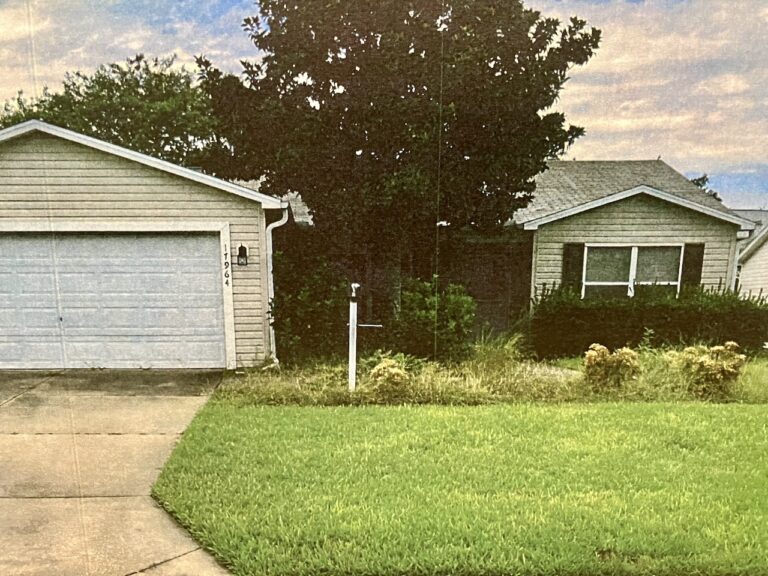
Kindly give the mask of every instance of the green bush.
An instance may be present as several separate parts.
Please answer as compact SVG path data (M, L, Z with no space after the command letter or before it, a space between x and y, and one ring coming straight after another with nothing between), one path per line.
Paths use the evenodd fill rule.
M275 295L270 307L271 321L276 333L278 354L282 362L293 363L304 362L312 358L320 358L343 354L347 344L347 330L348 310L347 283L341 271L324 257L295 253L291 255L280 253L275 255L274 271L275 279Z
M640 366L637 352L625 347L618 349L611 353L606 347L599 344L591 344L584 358L584 371L586 382L595 391L603 391L620 388L625 383L635 379L640 374Z
M699 398L721 400L731 396L733 386L740 376L746 361L746 356L739 353L739 345L731 341L722 346L707 347L702 345L687 347L681 351L671 353L673 362L690 382L689 389L694 396Z
M648 329L653 331L653 346L675 346L699 343L713 344L731 340L739 340L747 351L759 350L768 339L768 301L752 298L745 298L732 291L716 291L700 289L687 291L678 298L650 291L644 296L609 300L581 299L579 294L566 289L558 289L547 294L534 304L530 325L530 338L536 354L542 358L582 355L591 343L600 342L612 349L628 346L635 347L641 342Z
M391 335L392 340L389 344L394 349L417 357L444 360L459 360L468 356L471 350L471 339L475 317L475 302L467 293L463 286L450 284L435 291L435 281L429 282L408 278L403 284L399 311Z

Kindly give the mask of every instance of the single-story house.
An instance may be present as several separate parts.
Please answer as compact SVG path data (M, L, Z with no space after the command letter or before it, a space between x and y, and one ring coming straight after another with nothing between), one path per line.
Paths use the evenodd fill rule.
M35 120L0 130L0 369L125 368L234 368L256 366L275 351L268 319L268 304L271 293L271 231L287 220L287 204L271 196L77 133Z
M749 239L742 241L738 260L739 270L739 288L742 293L758 296L760 295L768 297L768 210L733 210L739 215L754 222L757 227Z
M549 161L549 169L537 176L535 196L528 206L516 212L503 233L492 236L458 232L452 244L441 249L442 278L465 285L477 302L479 320L497 329L506 329L518 314L545 291L564 284L569 285L587 298L616 295L630 297L649 286L662 287L677 295L686 284L724 289L736 286L737 243L747 240L756 226L751 219L733 211L661 160L644 161ZM297 225L312 225L306 206L297 194L288 198Z
M550 161L548 169L537 176L534 198L525 208L517 211L508 223L506 233L492 239L469 236L453 254L452 280L464 283L477 301L480 320L502 330L531 302L547 291L562 285L570 286L585 298L616 296L631 297L650 286L677 294L688 284L715 288L734 288L736 278L737 242L749 237L755 223L731 210L661 160L645 161Z
M718 199L702 190L661 160L648 161L552 161L549 169L538 176L535 197L527 207L514 215L514 224L533 234L530 292L533 298L547 286L567 284L580 291L583 297L600 297L604 295L625 295L630 297L648 285L666 286L677 294L685 284L733 289L736 277L737 241L750 235L756 224L725 207Z

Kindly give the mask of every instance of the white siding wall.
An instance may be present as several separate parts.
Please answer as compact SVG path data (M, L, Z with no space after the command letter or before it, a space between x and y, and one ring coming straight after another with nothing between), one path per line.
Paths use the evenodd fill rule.
M768 296L768 241L765 241L742 266L740 278L741 291L745 293L759 294L762 289L762 294Z
M736 226L670 203L644 195L639 195L544 225L536 231L533 288L539 291L545 284L550 287L561 284L563 243L615 243L619 244L642 243L705 243L702 283L708 286L731 286L736 246Z
M226 221L230 223L230 243L234 250L241 244L249 247L249 265L244 267L233 266L232 285L233 289L237 362L239 366L250 366L265 358L268 336L264 213L259 203L80 145L46 135L34 134L0 144L0 219L46 218L68 220L131 220Z

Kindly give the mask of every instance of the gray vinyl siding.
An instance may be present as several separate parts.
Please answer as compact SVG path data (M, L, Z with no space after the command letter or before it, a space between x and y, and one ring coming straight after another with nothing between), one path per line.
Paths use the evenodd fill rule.
M561 284L563 249L564 243L603 243L622 244L655 243L660 244L705 243L705 250L701 284L708 286L731 286L732 282L738 227L706 215L645 195L639 195L543 225L536 232L534 266L532 286L535 295L545 286L550 287Z
M768 240L761 245L742 266L739 283L742 292L755 295L759 294L768 295Z
M249 248L249 265L245 267L232 266L232 282L237 365L251 366L265 358L268 335L264 213L259 203L84 146L47 135L33 134L0 144L0 219L31 219L143 221L170 221L188 222L197 220L230 222L230 244L235 250L241 243Z

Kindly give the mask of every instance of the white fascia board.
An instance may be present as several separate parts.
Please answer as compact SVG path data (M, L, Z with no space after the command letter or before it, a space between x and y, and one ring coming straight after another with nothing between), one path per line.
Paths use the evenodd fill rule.
M684 207L739 226L743 230L753 230L756 226L753 222L735 215L726 213L648 186L642 185L570 208L563 210L523 223L523 229L528 230L536 230L539 226L622 200L640 194L644 194Z
M266 209L282 209L287 203L279 199L221 179L186 168L82 134L37 120L29 120L0 131L0 143L36 131L57 137L142 164L159 170L258 202Z
M0 219L0 233L45 233L120 232L218 232L223 233L229 226L229 222L205 220L169 220L135 219L130 220L118 219L103 220L81 219L25 219Z
M768 227L766 227L744 248L738 257L738 263L745 263L768 239Z

